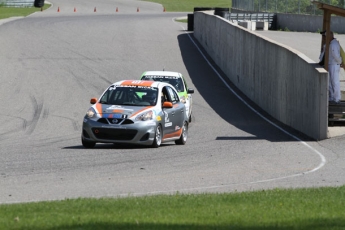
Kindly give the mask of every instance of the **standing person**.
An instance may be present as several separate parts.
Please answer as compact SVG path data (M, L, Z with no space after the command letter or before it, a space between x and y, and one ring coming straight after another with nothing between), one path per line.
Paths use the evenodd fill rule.
M343 62L340 54L341 50L340 44L339 42L334 36L333 32L331 30L330 34L329 55L328 65L329 79L329 103L339 103L341 99L340 80L339 73L340 75L340 69L342 62ZM323 58L324 60L325 49L325 45L323 45L322 48L320 58L320 66L322 63ZM320 33L323 35L323 38L326 38L326 33L325 31Z

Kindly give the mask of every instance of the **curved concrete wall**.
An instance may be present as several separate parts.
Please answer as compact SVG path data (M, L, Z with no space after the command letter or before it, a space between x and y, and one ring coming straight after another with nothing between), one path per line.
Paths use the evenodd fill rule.
M259 106L272 116L283 123L317 140L327 139L328 119L328 72L321 68L313 61L301 53L288 47L263 37L242 27L236 25L218 16L212 15L205 12L194 12L194 36L204 48L214 61L234 84L248 97Z

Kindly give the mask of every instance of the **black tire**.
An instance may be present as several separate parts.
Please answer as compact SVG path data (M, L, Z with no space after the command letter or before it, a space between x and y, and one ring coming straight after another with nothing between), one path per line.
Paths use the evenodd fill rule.
M212 7L194 7L194 12L197 11L208 11L213 10L216 8Z
M192 121L192 114L190 114L188 122L191 123Z
M224 8L216 7L214 11L214 15L216 15L220 16L224 18L227 13L229 13L230 9L228 8Z
M152 147L157 148L161 145L162 139L162 134L163 136L162 129L162 128L160 124L156 127L156 129L154 138L154 142L152 143Z
M216 7L215 6L214 11L218 12L216 11L220 12L221 11L229 12L230 10L230 8L224 7L226 8L220 7Z
M174 142L178 145L185 145L186 141L187 141L188 133L188 123L186 122L184 122L184 124L182 128L182 133L180 137L181 138L177 140Z
M82 138L81 142L82 140L82 145L86 148L92 148L97 144L95 142L87 141Z
M34 3L34 7L40 8L44 6L44 0L35 0Z
M189 14L187 15L188 23L187 21L188 31L193 31L194 29L194 14Z

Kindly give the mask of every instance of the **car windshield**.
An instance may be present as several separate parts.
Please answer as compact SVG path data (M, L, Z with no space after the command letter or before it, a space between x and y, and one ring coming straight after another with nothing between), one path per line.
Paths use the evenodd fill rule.
M184 90L184 85L182 80L180 77L170 76L162 76L148 75L144 75L141 80L147 80L156 81L165 82L170 84L179 92L183 92Z
M100 100L100 103L104 104L121 105L144 106L152 105L151 106L156 105L157 101L158 89L153 87L134 86L124 85L125 86L119 85L111 85L108 89L103 95Z

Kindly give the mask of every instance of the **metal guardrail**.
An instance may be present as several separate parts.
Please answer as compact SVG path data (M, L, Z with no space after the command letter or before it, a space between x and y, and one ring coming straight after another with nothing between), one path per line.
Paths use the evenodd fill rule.
M5 7L33 7L34 5L34 0L0 0L0 5L4 6Z
M231 21L251 21L260 22L260 21L269 23L269 29L275 30L276 28L276 14L274 13L235 13L227 12L222 15L223 19L224 18Z
M273 13L227 13L229 14L225 14L225 15L228 20L245 21L272 21L275 14Z

